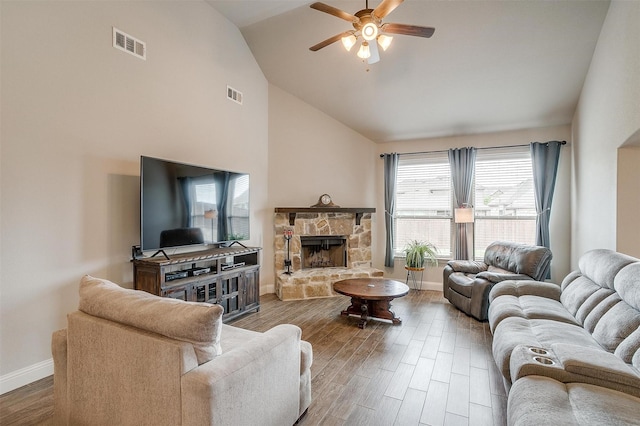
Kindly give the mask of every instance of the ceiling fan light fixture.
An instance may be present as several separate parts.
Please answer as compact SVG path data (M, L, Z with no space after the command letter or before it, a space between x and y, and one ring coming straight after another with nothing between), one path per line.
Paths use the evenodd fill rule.
M368 59L371 55L369 45L367 41L363 42L357 54L358 57L362 59Z
M378 27L372 22L368 22L363 26L361 30L363 38L367 41L370 41L375 39L378 35Z
M356 44L357 39L356 39L355 35L351 34L351 35L340 38L344 47L347 51L350 51L352 47Z
M377 41L381 48L382 48L385 52L387 49L390 45L393 39L393 37L391 36L387 36L383 34L382 34L377 37Z

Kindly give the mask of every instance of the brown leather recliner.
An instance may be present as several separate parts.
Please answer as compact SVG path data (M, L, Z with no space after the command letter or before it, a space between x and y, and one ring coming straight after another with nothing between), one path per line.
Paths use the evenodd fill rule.
M497 241L489 245L485 251L484 262L461 260L452 260L448 262L443 271L443 292L446 299L460 310L477 319L483 321L488 319L489 293L495 283L507 280L533 280L540 281L544 280L549 270L552 254L549 248L501 241Z

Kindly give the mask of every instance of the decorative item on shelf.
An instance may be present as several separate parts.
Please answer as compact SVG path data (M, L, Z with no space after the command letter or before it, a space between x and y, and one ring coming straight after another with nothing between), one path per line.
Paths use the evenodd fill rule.
M292 237L293 233L293 231L289 229L285 229L284 232L284 237L286 241L287 251L287 257L284 262L284 265L286 269L285 274L290 275L292 274L291 267L292 264L290 256L290 241Z
M437 247L431 243L417 240L412 240L404 247L405 259L405 268L407 271L406 283L408 286L411 279L413 289L421 289L423 276L426 263L433 265L437 264ZM418 281L418 272L420 276Z
M463 206L459 208L454 208L454 219L455 223L461 223L465 224L474 222L474 210L472 206L468 204L463 204Z
M341 207L332 202L332 197L328 194L322 194L319 198L317 203L311 206L312 207Z

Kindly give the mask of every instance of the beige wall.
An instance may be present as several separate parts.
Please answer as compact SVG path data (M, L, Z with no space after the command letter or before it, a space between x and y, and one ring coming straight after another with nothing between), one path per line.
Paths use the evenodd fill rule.
M572 264L576 265L579 257L586 251L597 248L617 249L616 233L637 231L637 215L632 211L617 211L617 170L618 148L627 142L632 135L640 129L640 25L640 1L612 1L599 38L585 82L572 126L574 146L572 189ZM616 217L620 218L624 224L634 224L631 230L619 228ZM634 166L639 169L640 162Z
M139 155L146 155L246 172L251 174L252 244L264 244L263 229L271 229L272 214L267 210L268 148L268 85L239 31L205 2L1 2L1 84L2 88L1 217L0 383L3 391L22 380L50 374L50 333L66 324L65 314L77 308L77 286L81 276L86 273L108 278L128 287L132 286L130 246L139 243ZM148 43L146 62L112 47L112 25ZM227 83L245 94L242 107L226 99Z
M273 85L269 85L269 213L273 219L274 207L308 207L316 203L320 194L327 193L331 195L334 203L342 207L375 207L376 199L375 183L376 147L373 142L297 98ZM264 259L273 259L273 246L269 246L268 234L273 238L273 229L265 229ZM267 279L273 280L274 269L272 264L267 260L263 266ZM379 220L381 214L379 209L373 216L373 223Z
M451 148L469 147L471 146L479 148L527 144L531 142L545 142L551 140L563 140L570 141L570 125L550 127L452 137L384 143L378 145L378 154L394 152L404 153L445 150ZM553 253L552 272L552 281L559 282L570 270L570 194L571 144L569 143L562 148L552 208L550 227L551 249ZM397 259L393 268L384 268L384 238L385 232L384 221L380 218L375 231L379 242L374 251L374 266L385 270L385 275L404 281L406 277L403 259ZM427 269L424 276L425 288L441 289L442 281L442 269L445 263L437 267ZM384 212L383 160L378 158L376 166L376 177L378 200L377 209Z
M640 258L640 227L638 224L638 213L640 210L640 146L625 146L618 150L617 187L617 241L616 250ZM637 143L640 145L640 131L636 133L637 139Z

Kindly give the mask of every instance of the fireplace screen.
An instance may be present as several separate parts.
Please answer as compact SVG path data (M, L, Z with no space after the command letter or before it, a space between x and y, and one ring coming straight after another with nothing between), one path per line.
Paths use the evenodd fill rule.
M301 236L301 261L303 269L331 267L346 267L347 263L346 237L342 236Z

